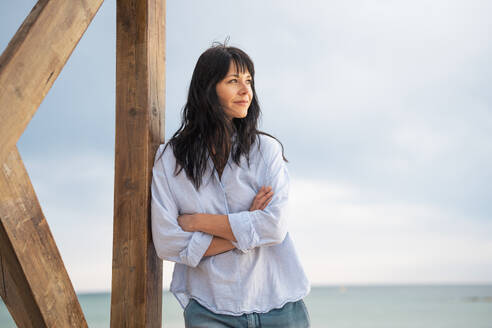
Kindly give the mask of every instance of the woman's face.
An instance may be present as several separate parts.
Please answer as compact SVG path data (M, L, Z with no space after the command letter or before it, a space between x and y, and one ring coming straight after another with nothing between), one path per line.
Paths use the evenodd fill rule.
M247 116L249 106L250 106L253 96L251 84L252 84L252 78L250 74L247 70L242 73L238 72L233 61L230 62L229 70L224 79L217 83L216 87L216 91L220 104L224 110L227 117L231 120L234 118L243 118Z

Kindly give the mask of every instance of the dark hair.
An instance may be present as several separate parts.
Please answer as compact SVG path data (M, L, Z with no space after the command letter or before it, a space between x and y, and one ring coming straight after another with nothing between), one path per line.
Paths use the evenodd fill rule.
M181 125L168 142L172 147L176 161L180 168L175 167L175 175L179 174L183 168L195 187L199 189L203 175L206 171L208 156L212 156L215 165L223 168L227 162L230 152L235 163L239 165L241 156L245 154L249 168L249 155L251 146L259 134L267 135L277 140L282 147L282 156L285 161L283 145L274 137L257 129L258 121L261 112L254 86L254 66L252 61L246 53L238 48L224 45L227 41L223 44L216 42L200 56L194 69L189 89L187 102L183 109ZM236 68L242 72L247 69L251 76L251 85L253 97L246 117L228 120L224 111L220 104L216 91L216 86L227 74L231 61L235 63ZM236 132L236 138L231 138ZM216 151L213 155L212 148Z

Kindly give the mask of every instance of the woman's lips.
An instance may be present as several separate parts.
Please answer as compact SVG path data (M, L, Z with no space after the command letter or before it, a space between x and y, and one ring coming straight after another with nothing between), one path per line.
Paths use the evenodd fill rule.
M246 101L241 101L239 102L234 102L234 103L242 105L246 105L249 103Z

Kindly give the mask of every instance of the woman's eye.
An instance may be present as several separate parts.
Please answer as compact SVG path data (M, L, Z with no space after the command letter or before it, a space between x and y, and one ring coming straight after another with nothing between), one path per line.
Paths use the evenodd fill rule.
M237 79L233 79L228 82L237 82Z

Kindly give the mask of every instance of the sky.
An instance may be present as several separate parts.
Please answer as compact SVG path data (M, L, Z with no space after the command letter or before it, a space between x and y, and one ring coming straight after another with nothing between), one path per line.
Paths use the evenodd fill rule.
M255 62L255 84L262 111L261 129L278 137L284 145L292 179L288 220L289 230L308 277L313 285L410 284L469 284L492 283L492 142L492 65L491 2L475 0L425 1L259 1L237 2L222 0L168 1L166 24L166 140L178 127L192 72L200 54L217 41L230 37L229 44L245 50ZM106 0L103 4L19 141L18 146L76 292L109 291L111 286L115 112L115 0ZM0 1L0 51L4 49L36 1ZM164 286L168 289L173 263L164 261Z

